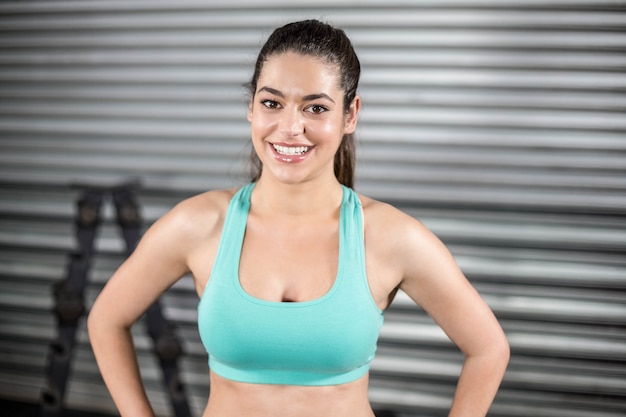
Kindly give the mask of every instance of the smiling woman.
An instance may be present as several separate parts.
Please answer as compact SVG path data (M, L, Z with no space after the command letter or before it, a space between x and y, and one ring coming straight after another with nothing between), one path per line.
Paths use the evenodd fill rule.
M251 124L252 141L255 153L267 175L265 181L269 181L270 173L284 182L301 182L311 180L320 175L326 175L334 179L334 171L327 166L334 167L336 155L345 135L351 135L356 127L357 117L360 106L360 99L357 95L344 112L344 93L338 81L338 66L319 59L294 52L286 52L268 56L258 77L251 85L261 85L253 94L249 106L248 119Z
M508 361L508 343L492 312L465 277L444 245L417 220L386 204L356 193L352 188L354 164L354 137L362 99L356 94L360 71L359 61L344 31L312 19L277 28L260 52L250 86L248 116L257 168L250 183L238 189L210 191L183 201L150 228L130 258L116 271L94 304L88 322L93 349L108 387L122 416L153 416L140 377L129 328L165 290L187 273L192 273L199 296L199 332L209 355L211 393L203 417L243 416L342 417L374 417L368 398L368 376L384 314L399 288L429 313L464 353L465 360L449 416L485 416L498 388Z
M323 103L310 105L309 110L316 115L338 107L347 117L353 105L354 117L352 131L356 126L356 116L360 108L360 99L357 95L361 66L350 41L343 31L328 26L320 25L315 21L305 21L288 24L276 30L261 49L256 62L253 76L249 84L250 96L254 98L258 92L264 91L275 97L284 98L284 93L263 83L259 79L264 71L269 58L275 58L288 53L301 59L309 59L303 67L310 70L309 64L325 67L332 72L324 75L330 78L325 80L339 89L340 95L334 97L327 91L312 91L300 98L305 102L313 102L317 100L324 100L331 105L330 109ZM354 187L355 152L354 137L352 132L344 132L339 148L334 157L334 172L340 183L349 187ZM262 169L262 163L254 151L251 155L252 168L251 178L254 182L259 179ZM272 107L281 105L270 98L268 105ZM302 37L298 37L298 30L304 31ZM315 77L321 77L323 73L317 72ZM251 109L254 100L250 102Z

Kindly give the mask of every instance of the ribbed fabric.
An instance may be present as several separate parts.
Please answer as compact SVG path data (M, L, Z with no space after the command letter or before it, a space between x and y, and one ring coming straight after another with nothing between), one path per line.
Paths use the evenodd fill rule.
M368 372L370 363L374 356L379 332L383 322L383 314L372 298L366 277L362 209L357 193L344 186L340 217L339 257L337 276L331 289L320 298L303 302L274 302L253 297L242 288L238 275L240 256L250 205L250 197L254 186L253 182L239 190L230 202L213 270L198 306L198 323L201 339L209 355L209 366L216 373L225 378L240 382L314 386L342 384L356 380Z

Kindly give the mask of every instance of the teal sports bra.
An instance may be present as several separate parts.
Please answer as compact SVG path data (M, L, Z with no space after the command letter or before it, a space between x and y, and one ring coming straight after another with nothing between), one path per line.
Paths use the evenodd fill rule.
M238 274L240 257L254 182L240 189L230 201L212 273L198 305L198 324L200 336L209 356L209 366L212 371L227 379L246 383L318 386L343 384L356 380L368 372L370 363L374 357L380 329L383 323L383 313L376 305L370 292L366 275L362 209L357 194L348 187L344 187L340 215L339 257L337 274L334 284L326 294L316 299L300 302L277 302L260 299L248 294L241 285Z

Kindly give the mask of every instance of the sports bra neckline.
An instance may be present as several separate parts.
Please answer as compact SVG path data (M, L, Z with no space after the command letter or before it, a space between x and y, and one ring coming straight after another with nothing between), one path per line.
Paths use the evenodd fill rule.
M346 187L342 185L342 199L340 208L339 227L339 250L337 268L332 286L323 295L308 300L298 301L277 301L269 300L252 295L245 289L241 283L240 274L241 253L247 227L247 221L250 208L250 199L255 183L251 183L243 188L240 197L240 201L243 205L241 209L245 210L245 217L244 230L241 236L241 240L238 244L239 248L237 252L234 280L235 288L240 295L249 301L258 304L270 307L289 308L300 308L315 305L324 302L332 297L341 285L344 263L344 254L346 243L346 238L342 226L342 221L345 214L345 205L348 201L350 195Z

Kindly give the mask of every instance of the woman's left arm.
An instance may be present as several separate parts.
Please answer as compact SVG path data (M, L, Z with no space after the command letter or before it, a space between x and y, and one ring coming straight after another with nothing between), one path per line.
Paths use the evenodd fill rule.
M463 274L453 257L441 241L420 223L411 218L402 219L401 245L396 245L398 260L403 267L403 278L399 287L427 312L464 354L464 363L450 411L449 417L482 417L486 415L495 397L505 372L510 355L508 341L498 321L489 307Z

